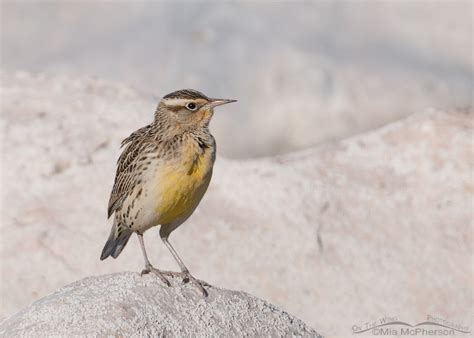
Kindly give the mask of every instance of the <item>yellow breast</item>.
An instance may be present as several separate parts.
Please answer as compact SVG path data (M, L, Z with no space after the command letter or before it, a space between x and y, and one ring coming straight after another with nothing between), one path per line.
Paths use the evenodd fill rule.
M158 219L158 224L167 224L177 219L184 217L188 217L196 208L208 187L211 178L214 159L214 154L209 148L201 154L197 155L195 149L191 148L184 152L182 158L174 164L170 166L162 166L157 174L158 195L157 198L156 211Z

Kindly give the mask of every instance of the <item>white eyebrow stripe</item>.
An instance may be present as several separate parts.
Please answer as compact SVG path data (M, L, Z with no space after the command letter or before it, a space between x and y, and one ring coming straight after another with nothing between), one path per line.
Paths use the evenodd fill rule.
M182 106L191 101L193 101L194 100L186 99L164 99L163 102L165 105L170 106Z

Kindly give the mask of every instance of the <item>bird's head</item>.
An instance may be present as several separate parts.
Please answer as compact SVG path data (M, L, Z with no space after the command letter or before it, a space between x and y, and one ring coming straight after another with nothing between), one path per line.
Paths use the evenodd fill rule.
M173 92L164 96L160 102L157 110L156 119L166 117L168 121L182 128L207 127L212 117L213 113L215 107L229 103L236 102L236 100L210 98L198 91L190 89L186 89Z

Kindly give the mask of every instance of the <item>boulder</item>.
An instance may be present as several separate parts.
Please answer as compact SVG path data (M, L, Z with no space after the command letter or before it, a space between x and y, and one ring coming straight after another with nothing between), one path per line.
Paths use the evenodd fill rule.
M126 272L86 278L62 288L50 295L35 302L10 318L0 323L0 337L29 336L33 337L85 335L130 337L135 336L195 336L199 337L250 336L302 336L321 337L318 333L301 321L275 306L244 292L229 290L208 286L209 297L204 297L190 284L183 285L178 278L170 278L172 287L165 286L153 275L141 276L137 273Z

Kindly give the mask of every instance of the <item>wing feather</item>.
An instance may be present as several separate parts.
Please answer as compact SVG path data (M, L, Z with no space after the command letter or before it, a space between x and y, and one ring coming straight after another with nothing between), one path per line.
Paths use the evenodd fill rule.
M122 206L124 200L133 190L140 178L137 171L137 163L140 159L140 155L150 146L150 138L145 137L151 131L151 124L134 132L122 141L121 147L126 146L119 158L117 162L117 169L113 188L109 199L108 208L108 218L118 209Z

